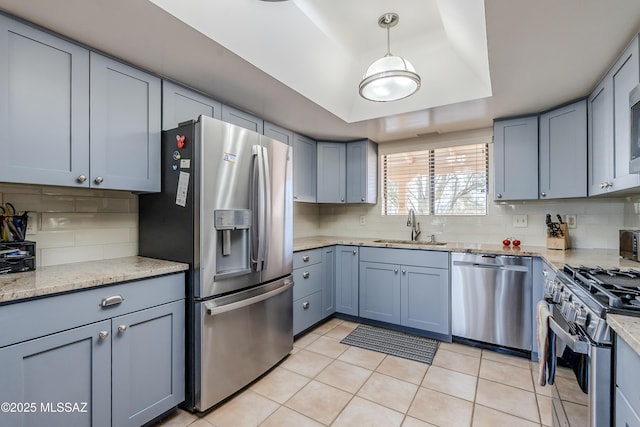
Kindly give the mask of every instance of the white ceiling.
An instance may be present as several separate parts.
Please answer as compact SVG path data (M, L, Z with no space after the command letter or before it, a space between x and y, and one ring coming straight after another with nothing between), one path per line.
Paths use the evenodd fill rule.
M0 0L1 9L166 77L182 82L215 98L303 134L319 139L349 139L367 137L379 142L415 137L419 134L440 133L491 126L493 118L536 112L587 95L640 27L640 0L484 0L484 4L476 0L293 0L279 3L261 2L257 0L155 0L164 7L193 4L191 16L215 31L216 42L148 0ZM396 103L372 104L353 96L366 65L386 53L386 34L376 23L378 15L392 10L400 13L400 23L391 30L391 51L412 61L424 79L438 77L434 86L451 99L444 101L433 93L419 104L418 95ZM463 68L476 71L476 79L485 83L485 94L467 92ZM349 71L318 64L325 54L344 57ZM439 47L451 48L459 65L455 73L444 71L442 62L452 61ZM486 54L481 47L485 30L490 84L477 66ZM478 12L483 8L486 28L479 28ZM420 63L434 49L439 60ZM210 13L208 7L221 8L230 13ZM456 100L457 93L467 93L468 101ZM437 39L435 47L424 41L430 36ZM426 84L418 94L429 95ZM454 26L463 19L462 32ZM245 49L234 54L239 45ZM424 53L411 53L416 48Z

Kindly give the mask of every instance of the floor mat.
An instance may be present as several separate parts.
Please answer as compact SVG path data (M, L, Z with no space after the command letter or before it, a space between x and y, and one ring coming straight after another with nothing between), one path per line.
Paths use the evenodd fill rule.
M424 363L431 364L438 346L439 341L432 339L414 335L407 333L366 325L360 325L341 341L341 343L388 354Z

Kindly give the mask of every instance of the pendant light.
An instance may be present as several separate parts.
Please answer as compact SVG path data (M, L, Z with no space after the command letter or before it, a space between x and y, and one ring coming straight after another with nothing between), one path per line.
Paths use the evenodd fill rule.
M421 79L410 62L402 57L390 54L390 28L398 24L399 18L398 14L394 13L385 13L378 20L378 25L383 28L387 28L387 54L381 58L372 63L367 70L359 86L359 92L362 97L369 100L379 102L384 102L393 101L405 98L416 92L420 87L421 83Z

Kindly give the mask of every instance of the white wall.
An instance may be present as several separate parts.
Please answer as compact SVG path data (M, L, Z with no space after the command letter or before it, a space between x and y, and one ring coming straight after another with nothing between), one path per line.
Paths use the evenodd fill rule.
M136 195L122 191L96 190L46 186L7 184L0 184L0 201L12 203L19 212L26 211L38 213L37 230L36 235L28 235L27 240L37 241L37 266L51 265L136 255L138 251L138 200Z

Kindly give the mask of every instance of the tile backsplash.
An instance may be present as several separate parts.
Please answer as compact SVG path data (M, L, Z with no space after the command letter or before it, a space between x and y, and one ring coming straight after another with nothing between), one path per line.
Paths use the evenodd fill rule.
M28 234L26 239L37 242L37 265L42 266L122 257L136 255L138 251L138 197L130 192L46 186L11 184L0 184L0 199L3 203L11 202L19 212L28 211L35 214L35 234Z

